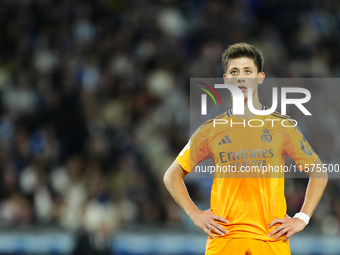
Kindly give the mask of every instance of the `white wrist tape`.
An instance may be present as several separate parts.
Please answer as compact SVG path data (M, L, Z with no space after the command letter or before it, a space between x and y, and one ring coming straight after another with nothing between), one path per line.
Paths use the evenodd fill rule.
M310 217L306 214L302 212L298 212L300 213L296 213L293 218L298 218L302 220L306 223L306 225L309 223Z

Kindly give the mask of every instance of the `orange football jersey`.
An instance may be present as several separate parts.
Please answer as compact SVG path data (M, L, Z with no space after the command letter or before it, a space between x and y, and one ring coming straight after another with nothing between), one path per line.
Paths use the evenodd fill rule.
M284 195L284 180L283 171L275 172L271 175L263 174L262 169L273 167L285 166L285 154L296 162L297 169L301 170L305 164L314 164L318 157L308 143L297 126L292 122L288 116L283 116L276 112L270 115L258 116L245 120L235 117L229 108L227 112L207 121L193 134L188 143L180 153L176 160L185 171L190 172L200 170L198 164L204 160L212 158L215 168L214 179L211 191L211 208L213 213L228 219L230 223L226 225L221 223L229 232L223 237L236 238L251 238L269 241L278 241L268 235L275 226L268 230L268 224L276 218L284 218L286 213L286 201ZM242 172L247 167L255 166L260 171L254 174ZM229 171L235 168L237 173ZM230 170L222 171L223 167ZM282 240L284 236L278 238Z

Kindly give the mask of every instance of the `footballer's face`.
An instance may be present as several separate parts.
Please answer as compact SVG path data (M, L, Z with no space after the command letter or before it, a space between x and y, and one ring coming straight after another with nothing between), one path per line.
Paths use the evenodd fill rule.
M247 57L243 57L239 58L231 59L228 65L226 72L223 76L225 83L237 86L237 87L243 91L245 97L247 97L247 88L252 87L253 96L257 92L257 88L258 84L262 84L265 77L265 75L263 72L259 72L254 62L254 60Z

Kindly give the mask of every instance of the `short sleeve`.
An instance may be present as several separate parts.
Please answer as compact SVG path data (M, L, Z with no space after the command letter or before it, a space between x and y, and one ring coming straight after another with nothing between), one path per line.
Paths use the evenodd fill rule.
M190 172L194 169L196 165L210 157L209 143L208 138L209 140L209 131L206 126L202 126L195 131L186 145L179 154L176 159L176 160L185 171Z
M314 164L318 158L318 155L314 151L308 142L303 135L298 126L294 126L294 124L288 120L285 123L286 127L284 127L284 153L294 160L298 168L302 170L305 169L304 164Z

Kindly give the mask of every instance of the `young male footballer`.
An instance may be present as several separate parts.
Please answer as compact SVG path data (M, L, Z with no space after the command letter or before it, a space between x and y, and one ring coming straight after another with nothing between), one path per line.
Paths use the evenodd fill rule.
M225 83L233 85L242 90L244 97L244 115L235 115L232 108L214 118L203 123L191 137L188 143L165 173L164 182L166 187L174 199L188 215L196 226L205 232L208 236L205 255L238 254L290 254L289 238L294 234L303 230L307 224L322 196L328 180L326 171L321 179L319 173L311 170L310 164L323 164L303 136L299 128L289 121L289 117L275 112L269 115L254 115L248 107L248 90L252 87L252 102L255 109L260 110L267 109L259 102L258 91L258 85L262 83L265 77L263 70L263 57L261 52L254 46L244 43L239 43L229 46L222 56L222 63L225 74L223 76ZM272 166L284 166L284 158L285 154L294 160L299 170L305 171L309 178L304 201L301 210L292 218L286 214L286 202L284 194L284 178L247 178L246 175L233 178L220 178L215 175L211 191L211 208L204 211L199 210L190 198L183 180L202 161L211 158L216 166L236 166L238 171L244 166L254 165L260 168ZM233 122L238 123L252 119L263 120L264 126L256 127L229 124ZM226 125L214 125L216 119L225 121ZM285 125L280 124L285 120Z

